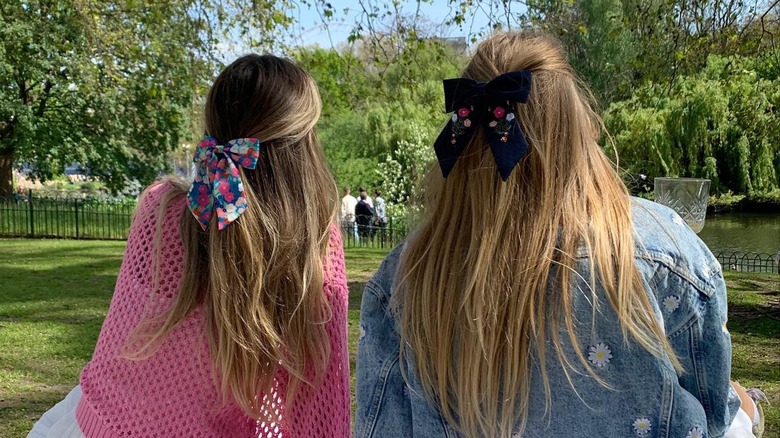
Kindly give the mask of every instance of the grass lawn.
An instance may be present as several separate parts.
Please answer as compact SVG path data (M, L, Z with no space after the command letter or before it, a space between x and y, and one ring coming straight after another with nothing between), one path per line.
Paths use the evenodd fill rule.
M0 367L0 437L23 437L42 413L62 398L77 383L80 370L90 357L109 303L125 242L0 239ZM758 386L765 390L773 405L767 409L767 438L780 437L780 277L767 274L728 273L727 278L729 289L730 317L729 325L734 345L734 377L745 387ZM347 249L346 256L350 294L349 317L349 336L353 371L355 350L359 332L359 305L363 287L385 255L386 249Z

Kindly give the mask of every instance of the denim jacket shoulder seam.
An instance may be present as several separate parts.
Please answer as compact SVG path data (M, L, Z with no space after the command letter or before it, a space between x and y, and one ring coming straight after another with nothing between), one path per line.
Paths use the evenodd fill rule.
M645 250L640 253L636 253L635 258L641 259L660 264L666 268L671 272L706 296L711 297L716 293L716 287L713 285L704 283L704 282L694 277L690 270L685 269L674 263L671 257L665 254L649 250Z
M696 278L689 270L685 269L674 263L672 257L662 253L655 251L644 249L640 251L638 249L635 254L635 258L657 263L665 267L703 294L712 297L716 292L716 286L707 284ZM576 258L581 260L589 258L589 254L583 252L579 252Z

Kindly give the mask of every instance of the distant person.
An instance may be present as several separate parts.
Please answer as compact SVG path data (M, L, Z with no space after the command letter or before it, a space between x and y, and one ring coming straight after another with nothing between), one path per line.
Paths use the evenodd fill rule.
M355 213L356 211L356 221L361 238L366 238L370 236L372 218L374 213L372 208L368 201L368 197L365 191L362 191L359 196L360 198L356 206Z
M365 194L366 196L366 201L371 208L373 208L373 203L370 197L367 192L366 188L362 186L360 186L359 189L359 195L361 194Z
M352 235L357 242L359 240L358 236L355 212L356 207L358 202L356 198L350 194L350 187L344 187L343 190L344 195L341 200L340 213L342 228L345 235Z
M374 189L374 225L378 227L383 227L387 224L386 209L386 205L385 200L381 197L378 189Z
M22 187L18 187L16 191L14 193L14 198L17 203L19 203L26 200L27 199L27 195L25 191Z
M82 372L79 386L37 422L30 437L215 437L252 438L291 437L348 438L350 430L350 375L346 333L347 291L341 235L337 225L339 194L314 130L321 111L319 92L312 77L291 61L269 55L247 55L232 63L218 76L205 102L205 137L194 151L198 169L193 181L170 180L146 188L136 210L116 287L92 357Z
M387 224L386 209L386 205L385 200L381 197L378 188L373 191L375 197L374 202L374 216L372 222L373 228L372 226L371 233L372 237L378 235L382 247L384 247L386 240L386 230L385 228Z

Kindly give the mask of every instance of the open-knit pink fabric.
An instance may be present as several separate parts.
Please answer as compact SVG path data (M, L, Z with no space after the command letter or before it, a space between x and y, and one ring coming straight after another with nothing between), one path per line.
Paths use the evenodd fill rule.
M164 217L165 225L162 235L162 268L159 293L151 297L153 269L153 238L162 196L171 186L161 184L150 189L139 206L132 227L114 295L91 361L83 370L80 381L83 393L77 412L79 426L86 437L262 437L348 437L350 424L349 360L347 347L346 322L348 294L341 237L336 227L332 230L324 291L329 300L333 315L327 326L331 347L331 356L321 385L299 397L292 405L291 412L284 412L284 401L286 374L280 371L276 378L275 390L264 396L270 410L283 419L278 423L267 424L250 419L234 402L222 403L216 385L205 332L205 313L202 305L169 333L160 349L146 361L132 361L121 357L128 335L145 315L158 313L169 307L178 292L183 272L184 254L178 224L186 202L183 198L172 203Z

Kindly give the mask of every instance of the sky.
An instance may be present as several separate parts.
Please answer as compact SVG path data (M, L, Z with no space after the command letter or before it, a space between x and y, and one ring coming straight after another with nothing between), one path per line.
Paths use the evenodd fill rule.
M323 20L316 8L303 6L293 13L297 15L299 24L293 32L299 35L296 42L301 45L319 45L324 47L337 46L345 42L356 22L364 15L362 7L358 0L334 0L330 2L337 12L327 26L323 25ZM489 26L489 10L479 11L471 16L471 20L463 25L463 30L456 27L446 27L441 24L453 16L453 7L448 0L432 0L428 3L424 3L413 0L408 0L403 3L400 13L404 15L414 15L419 5L420 15L424 16L441 37L450 37L467 36Z
M325 0L333 6L334 14L330 19L323 18L323 11L315 6L300 5L297 9L288 12L295 18L295 24L281 37L288 47L303 46L318 46L324 48L343 48L347 43L347 38L358 22L366 23L363 5L370 10L371 5L384 6L385 0ZM462 26L448 26L444 23L452 17L461 0L401 0L399 15L406 16L418 15L424 23L423 29L438 37L466 37L467 41L473 36L479 36L479 32L489 30L492 23L498 20L506 20L507 12L504 5L508 5L511 16L515 17L526 10L519 0L484 0L474 1L475 6ZM223 62L229 62L239 55L251 52L248 45L236 35L230 35L214 47ZM311 4L319 0L310 0Z

